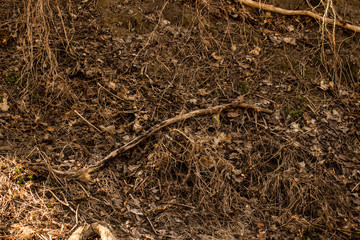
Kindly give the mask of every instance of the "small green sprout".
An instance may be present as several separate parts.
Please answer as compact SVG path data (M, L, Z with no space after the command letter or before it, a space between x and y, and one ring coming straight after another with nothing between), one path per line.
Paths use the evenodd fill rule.
M34 101L38 101L40 99L40 95L37 93L33 93L32 92L31 97Z
M17 184L23 184L30 181L33 181L33 175L27 173L27 171L22 169L21 167L16 167L14 170L15 180Z

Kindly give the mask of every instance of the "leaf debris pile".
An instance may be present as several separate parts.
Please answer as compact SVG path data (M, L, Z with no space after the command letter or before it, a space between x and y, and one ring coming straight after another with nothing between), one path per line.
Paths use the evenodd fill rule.
M48 0L20 1L2 0L0 35L0 63L2 83L0 89L0 152L3 156L0 161L0 236L16 239L65 239L80 225L103 221L111 225L120 239L272 239L294 238L347 239L360 237L359 165L360 138L360 84L359 35L337 28L335 37L330 29L319 35L319 23L307 17L283 16L246 7L235 1L118 1L108 0L60 1L53 3ZM273 110L271 114L236 108L196 117L168 126L134 148L124 153L106 167L92 174L90 180L84 182L57 176L53 170L70 171L81 169L100 160L110 152L130 141L161 121L202 108L238 101Z

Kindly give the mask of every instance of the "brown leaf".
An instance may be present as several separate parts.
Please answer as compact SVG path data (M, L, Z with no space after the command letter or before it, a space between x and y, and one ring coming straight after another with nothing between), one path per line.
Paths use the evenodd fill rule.
M263 231L262 231L258 233L257 236L259 240L266 240L266 233Z
M257 223L257 228L260 229L264 229L265 225L264 224L261 220L258 220Z
M224 62L224 57L216 55L216 53L214 52L210 55L221 64L222 64L223 60Z
M261 50L260 47L256 46L251 52L250 50L250 54L257 56L259 55Z
M229 112L228 111L227 116L231 118L235 118L239 116L240 114L237 112Z
M284 42L292 45L295 46L297 45L296 40L295 38L288 37L284 37L283 40Z
M46 130L50 132L54 132L55 130L55 128L50 126L49 127L48 126Z
M0 101L0 107L1 111L6 112L10 109L9 108L7 100L8 99L7 94L4 93L2 98L1 100L3 101Z
M211 48L211 43L207 40L204 39L203 42L207 48Z
M202 88L198 90L198 91L201 96L205 96L209 94L206 90L207 89Z

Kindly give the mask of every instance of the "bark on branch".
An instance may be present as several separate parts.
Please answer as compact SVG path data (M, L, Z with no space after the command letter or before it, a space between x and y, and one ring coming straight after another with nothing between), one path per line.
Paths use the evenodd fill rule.
M356 32L360 32L360 27L344 22L328 18L324 18L324 17L318 14L311 11L305 10L289 10L273 6L273 5L266 4L257 2L250 0L235 0L238 2L242 4L247 6L264 10L282 14L285 15L293 15L308 16L320 21L323 21L328 24L334 24L337 26Z

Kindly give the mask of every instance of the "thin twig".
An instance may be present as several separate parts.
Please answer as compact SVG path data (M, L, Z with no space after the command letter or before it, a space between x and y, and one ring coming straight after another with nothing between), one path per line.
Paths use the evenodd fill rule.
M70 205L65 198L65 201L63 201L56 196L55 193L53 193L49 188L48 191L52 194L55 199L63 205L67 207L73 212L76 214L78 213L70 206Z
M96 127L92 124L79 113L78 111L74 110L75 113L80 117L93 128L99 132L101 133L102 131Z
M354 192L356 189L360 184L360 182L357 184L356 185L351 191L352 192Z

